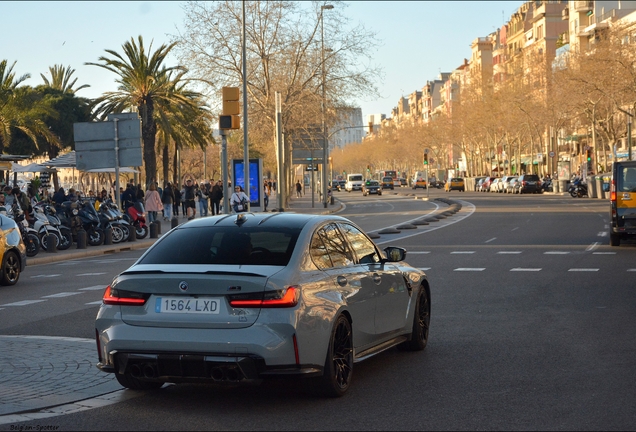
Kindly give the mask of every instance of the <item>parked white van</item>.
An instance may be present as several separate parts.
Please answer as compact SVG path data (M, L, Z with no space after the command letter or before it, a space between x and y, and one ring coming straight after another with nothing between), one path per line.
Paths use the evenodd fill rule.
M362 190L363 182L363 175L361 174L348 174L347 177L347 181L345 185L345 189L347 192L351 192L353 190Z

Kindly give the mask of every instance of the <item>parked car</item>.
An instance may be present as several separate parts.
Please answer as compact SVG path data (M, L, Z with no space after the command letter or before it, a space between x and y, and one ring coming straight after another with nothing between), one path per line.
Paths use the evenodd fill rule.
M499 192L503 193L507 193L509 184L510 182L513 178L517 179L517 176L508 175L508 176L503 176L500 184L500 188Z
M449 192L453 190L457 190L463 192L465 191L465 187L464 180L463 178L451 178L449 182L446 183L445 188L446 191Z
M384 189L389 189L393 190L394 188L394 181L392 177L388 176L384 177L383 177L381 181L381 187Z
M636 236L636 161L623 161L613 163L612 168L612 177L610 187L610 246L620 246L621 240Z
M492 177L485 177L483 181L481 184L480 191L483 192L489 192L491 183L494 178Z
M26 265L26 248L23 242L21 233L16 221L2 214L0 214L0 281L0 285L15 285L18 281L21 273L24 269Z
M520 194L529 193L542 193L541 185L542 183L538 175L536 174L526 174L519 176L518 180L520 184L519 192Z
M268 378L292 377L301 378L313 377L312 382L322 394L341 397L350 386L354 363L396 346L409 350L423 350L427 344L430 319L430 288L425 272L405 263L406 250L396 247L378 248L362 230L349 220L333 215L282 213L243 213L195 219L166 233L129 268L115 278L105 291L95 324L99 369L113 374L120 384L129 389L147 390L160 388L165 382L237 383L252 383Z
M376 180L367 180L363 186L362 190L363 196L368 196L366 195L373 194L382 195L382 187L378 181Z
M506 188L506 193L514 194L519 193L519 188L520 184L517 177L514 177L509 180L508 179L508 184Z
M399 178L401 187L408 187L408 183L406 178Z
M489 192L495 192L495 193L499 191L499 185L501 182L501 178L500 178L496 177L498 178L493 178L490 184L489 188Z

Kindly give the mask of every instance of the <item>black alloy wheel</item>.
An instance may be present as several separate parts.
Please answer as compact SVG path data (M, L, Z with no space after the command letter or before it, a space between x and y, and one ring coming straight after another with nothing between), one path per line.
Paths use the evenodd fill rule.
M428 291L423 287L421 287L418 294L412 329L411 339L399 345L400 348L409 351L418 351L423 350L427 346L429 333L430 319L430 301Z
M73 237L71 232L70 229L66 228L60 228L60 241L57 247L59 251L60 250L64 250L69 249L73 242Z
M317 388L322 395L330 397L339 397L344 395L350 386L353 370L353 342L351 325L348 320L344 315L340 315L336 320L330 339L323 375L319 380Z
M2 273L0 279L0 285L6 285L4 286L14 285L18 282L20 275L20 261L18 255L13 251L7 251L3 259L2 264Z
M136 238L139 239L143 239L147 236L149 231L147 226L143 226L139 225L135 227L136 231Z
M24 241L26 248L26 253L27 257L33 257L37 255L40 249L40 239L36 234L32 233L28 233Z
M90 228L87 232L87 243L92 246L97 246L102 244L104 240L104 234L103 230L94 228Z

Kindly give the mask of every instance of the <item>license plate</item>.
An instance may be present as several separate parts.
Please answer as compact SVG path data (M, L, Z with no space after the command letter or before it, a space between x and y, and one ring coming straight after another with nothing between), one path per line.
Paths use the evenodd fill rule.
M172 297L160 297L156 299L155 310L156 313L170 313L193 314L219 314L220 299L214 298L194 298Z

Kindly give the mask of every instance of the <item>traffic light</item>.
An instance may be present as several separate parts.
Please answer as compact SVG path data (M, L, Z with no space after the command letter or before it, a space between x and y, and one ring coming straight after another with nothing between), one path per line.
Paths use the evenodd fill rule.
M424 165L428 165L428 155L426 152L424 155Z
M240 129L240 110L239 99L240 93L238 87L222 87L222 97L223 101L222 106L222 114L219 118L219 129Z
M588 163L588 165L591 161L592 160L591 155L591 151L592 150L588 149L586 151L586 160Z

